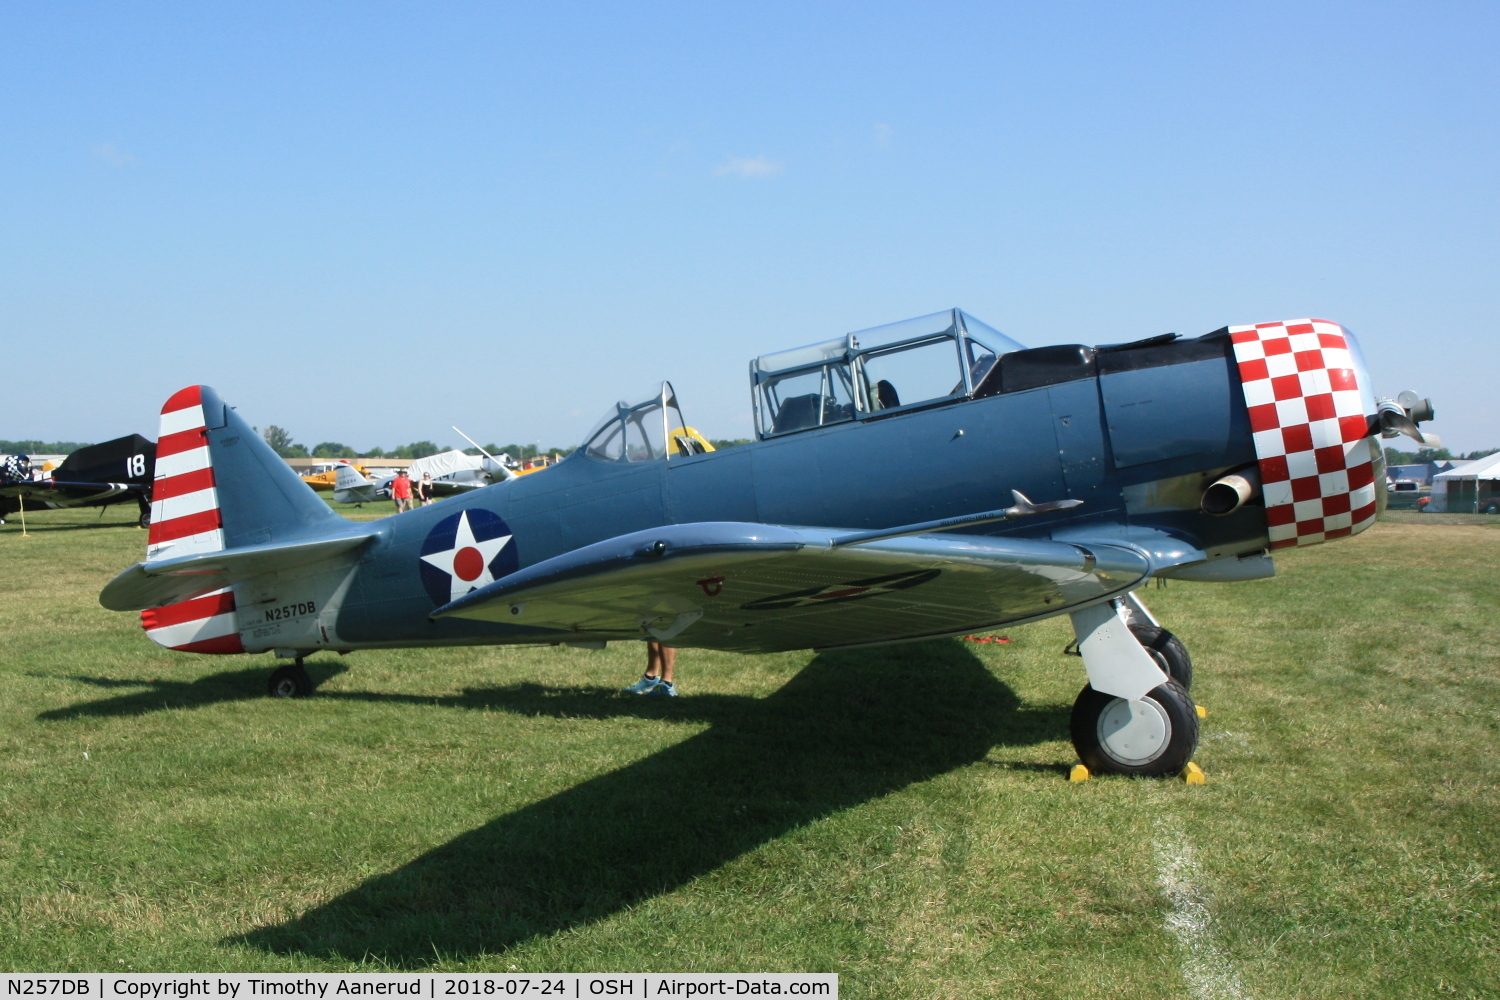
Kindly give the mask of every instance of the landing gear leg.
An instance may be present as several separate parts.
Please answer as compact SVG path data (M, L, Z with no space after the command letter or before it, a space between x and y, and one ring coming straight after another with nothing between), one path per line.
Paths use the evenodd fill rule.
M1137 640L1157 661L1159 666L1186 691L1191 690L1193 676L1191 659L1185 646L1178 637L1161 626L1134 592L1121 599L1125 615L1131 632Z
M1197 710L1183 685L1168 676L1164 655L1140 644L1127 620L1124 599L1074 612L1072 618L1090 682L1075 700L1070 726L1074 746L1084 764L1093 772L1153 777L1176 775L1190 761L1199 737Z
M274 698L301 698L309 696L313 690L313 683L304 666L302 657L297 657L293 665L277 668L270 676L268 684L268 694Z

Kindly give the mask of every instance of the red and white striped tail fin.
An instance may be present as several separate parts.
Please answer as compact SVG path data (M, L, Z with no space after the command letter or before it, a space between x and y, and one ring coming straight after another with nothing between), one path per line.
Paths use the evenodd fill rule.
M146 561L221 551L224 547L224 537L202 403L201 386L192 386L175 393L164 405L161 416Z
M163 647L186 652L228 654L245 652L238 631L233 590L223 589L197 598L141 612L142 624L148 637Z
M172 395L162 409L153 490L147 561L218 552L226 547L204 412L201 386L191 386ZM206 653L244 653L238 630L234 592L228 588L188 600L141 612L142 624L149 638L161 646L180 651Z

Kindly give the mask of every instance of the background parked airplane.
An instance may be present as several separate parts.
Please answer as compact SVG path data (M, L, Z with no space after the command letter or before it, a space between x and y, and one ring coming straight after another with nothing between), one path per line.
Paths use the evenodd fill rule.
M0 521L24 508L30 510L86 506L105 506L132 501L140 507L140 523L143 528L150 522L157 445L137 433L75 450L48 474L38 474L26 456L13 456L0 465Z
M471 456L460 450L451 450L411 462L405 469L415 484L425 473L432 475L432 491L435 496L441 498L476 489L517 476L501 460L487 456ZM354 466L345 464L335 469L334 498L337 503L358 504L390 498L390 485L396 475L389 474L372 481Z
M301 475L302 480L315 490L321 492L330 491L336 488L338 468L348 465L364 476L368 476L368 469L362 465L341 460L333 464L333 468L320 472Z

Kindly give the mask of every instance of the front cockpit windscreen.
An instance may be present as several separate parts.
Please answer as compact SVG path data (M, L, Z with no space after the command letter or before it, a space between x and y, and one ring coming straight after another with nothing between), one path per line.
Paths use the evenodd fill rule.
M619 401L586 438L583 450L589 457L608 462L642 462L668 458L669 443L674 437L681 438L686 425L670 383L663 382L653 395L638 398L638 402ZM693 454L693 442L683 443L679 440L672 449L676 454Z
M1024 345L961 310L956 310L966 335L966 359L971 371L971 385L977 386L1000 356L1015 351L1026 350Z

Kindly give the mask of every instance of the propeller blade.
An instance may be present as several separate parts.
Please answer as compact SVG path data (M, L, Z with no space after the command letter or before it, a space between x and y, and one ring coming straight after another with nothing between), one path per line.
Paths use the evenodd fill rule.
M1403 412L1395 409L1381 409L1379 416L1380 426L1383 433L1387 436L1392 436L1396 433L1403 434L1424 445L1432 443L1433 436L1424 436L1414 421Z

